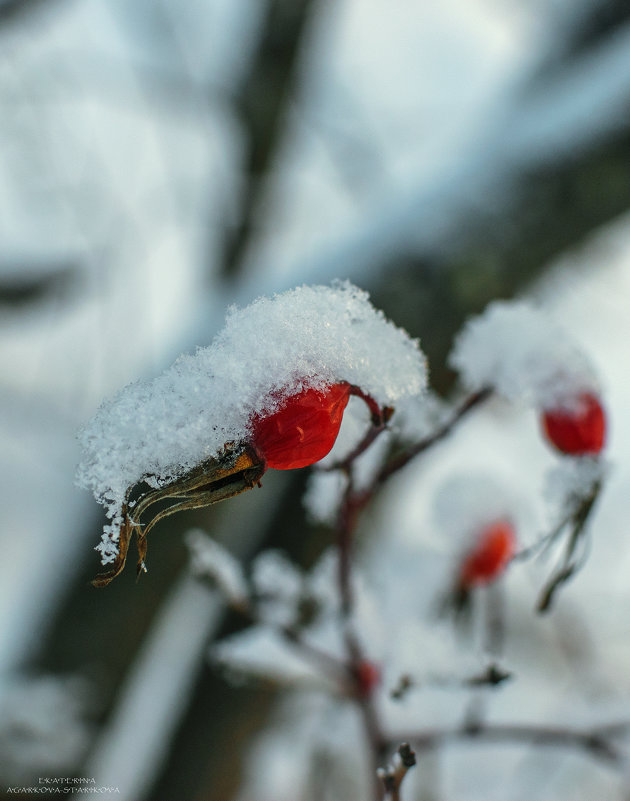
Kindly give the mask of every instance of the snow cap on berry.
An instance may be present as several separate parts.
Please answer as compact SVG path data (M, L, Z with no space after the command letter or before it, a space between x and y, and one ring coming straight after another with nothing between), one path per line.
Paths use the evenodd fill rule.
M470 390L478 390L486 386L491 387L510 400L524 400L540 409L573 408L583 393L597 394L598 386L593 370L588 360L579 348L562 329L555 325L543 312L524 302L511 302L497 301L490 304L481 315L468 321L457 338L448 362L460 373L463 381Z
M406 397L422 394L426 384L426 362L418 344L370 304L368 294L347 282L329 286L304 286L270 297L261 297L244 309L230 308L224 328L209 347L199 349L194 355L184 355L154 381L133 383L104 405L79 434L85 457L78 471L78 483L92 490L116 525L127 489L143 479L158 487L176 479L205 460L218 455L227 443L242 443L252 439L252 421L278 410L286 398L310 388L323 390L342 381L359 387L379 404L387 407Z

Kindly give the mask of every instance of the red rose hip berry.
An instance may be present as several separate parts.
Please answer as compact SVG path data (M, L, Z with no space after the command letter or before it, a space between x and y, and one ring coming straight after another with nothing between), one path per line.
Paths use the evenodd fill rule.
M516 548L516 536L512 525L507 521L502 520L493 523L485 527L480 534L474 547L465 557L460 569L459 582L462 587L469 588L476 585L487 584L495 580L505 569L515 552Z
M305 467L315 463L327 455L335 443L340 427L344 411L351 393L350 384L343 382L319 389L308 388L286 398L277 410L266 416L257 416L252 420L253 442L256 449L264 459L268 468L283 470Z
M598 454L604 446L606 431L606 418L604 410L597 396L591 393L583 393L578 398L574 408L558 408L545 411L542 417L542 426L547 439L560 452L571 455L590 455Z
M381 682L381 670L378 665L363 658L356 666L355 670L357 690L360 696L365 697L371 695Z

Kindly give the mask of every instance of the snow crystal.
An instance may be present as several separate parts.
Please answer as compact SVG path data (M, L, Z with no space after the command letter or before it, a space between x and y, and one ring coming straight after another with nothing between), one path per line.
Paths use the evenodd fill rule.
M199 529L193 529L187 533L185 540L190 552L192 561L191 566L193 574L199 577L209 577L230 603L239 605L247 602L248 594L248 587L239 562L233 555L222 546Z
M78 470L78 484L92 490L113 520L101 548L105 561L111 561L115 552L116 531L127 489L148 477L156 486L170 482L210 457L218 455L226 443L240 443L248 439L253 415L274 411L282 396L309 387L319 388L342 380L359 386L380 404L394 406L401 399L423 393L426 382L425 360L418 344L371 305L367 293L346 282L330 286L304 286L270 297L261 297L244 309L230 308L224 329L209 347L199 349L194 355L184 355L154 381L132 383L102 407L79 435L85 456Z
M469 321L459 335L449 359L451 366L459 371L464 382L472 391L489 386L511 400L524 400L544 409L561 407L570 408L582 392L597 392L597 382L588 360L571 339L539 310L523 302L517 303L498 301L489 305L482 315Z

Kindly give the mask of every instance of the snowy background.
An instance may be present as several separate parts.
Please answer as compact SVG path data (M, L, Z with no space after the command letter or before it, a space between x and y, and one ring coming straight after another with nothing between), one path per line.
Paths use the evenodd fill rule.
M90 587L103 520L93 497L73 484L79 452L75 434L104 400L131 381L156 376L183 352L208 343L223 324L226 306L301 284L348 278L371 292L376 305L423 342L435 390L445 396L454 386L445 359L458 328L493 299L528 292L583 348L598 374L609 416L608 477L593 523L590 559L544 620L531 611L550 564L521 565L507 576L508 632L504 660L518 678L481 699L494 720L586 726L630 718L627 521L630 379L627 362L630 237L630 12L616 0L451 0L438 4L366 0L6 0L0 3L0 389L2 552L0 582L0 790L44 776L82 776L118 786L125 801L171 798L254 801L362 796L364 768L354 710L311 687L308 694L278 693L277 682L230 684L208 659L209 642L237 625L189 570L184 533L200 527L247 561L261 548L282 548L308 572L329 543L325 529L306 527L301 502L305 476L268 475L263 488L206 513L185 515L153 533L148 575L136 585L132 570L103 592ZM404 590L413 594L412 636L397 639L422 645L399 656L423 675L458 675L479 664L429 610L450 574L457 550L441 530L435 497L453 476L488 475L523 506L522 537L533 539L549 521L545 486L557 460L541 442L533 410L496 399L465 421L454 437L396 478L360 527L360 560L366 588L365 623L378 660L394 651L384 637ZM404 798L430 799L523 798L627 799L627 776L576 751L464 743L427 756ZM411 694L398 726L413 729L460 724L471 699L442 687ZM384 670L383 705L395 679Z

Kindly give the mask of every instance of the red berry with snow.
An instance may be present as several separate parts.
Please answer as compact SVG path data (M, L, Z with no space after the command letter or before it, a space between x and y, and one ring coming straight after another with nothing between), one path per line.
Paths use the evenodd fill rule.
M606 427L606 415L598 397L591 393L583 393L578 398L573 408L559 408L548 410L543 413L542 420L543 429L547 438L554 447L563 453L573 455L594 455L601 451L605 443Z
M254 446L264 459L267 467L283 470L299 468L313 464L327 455L335 443L351 390L350 385L344 382L319 389L308 388L285 399L277 410L266 416L260 415L255 417L252 424Z
M496 579L505 569L515 552L516 546L516 537L514 529L510 522L501 519L487 526L481 532L473 548L466 556L461 566L459 578L461 586L468 588L475 585L490 583Z

